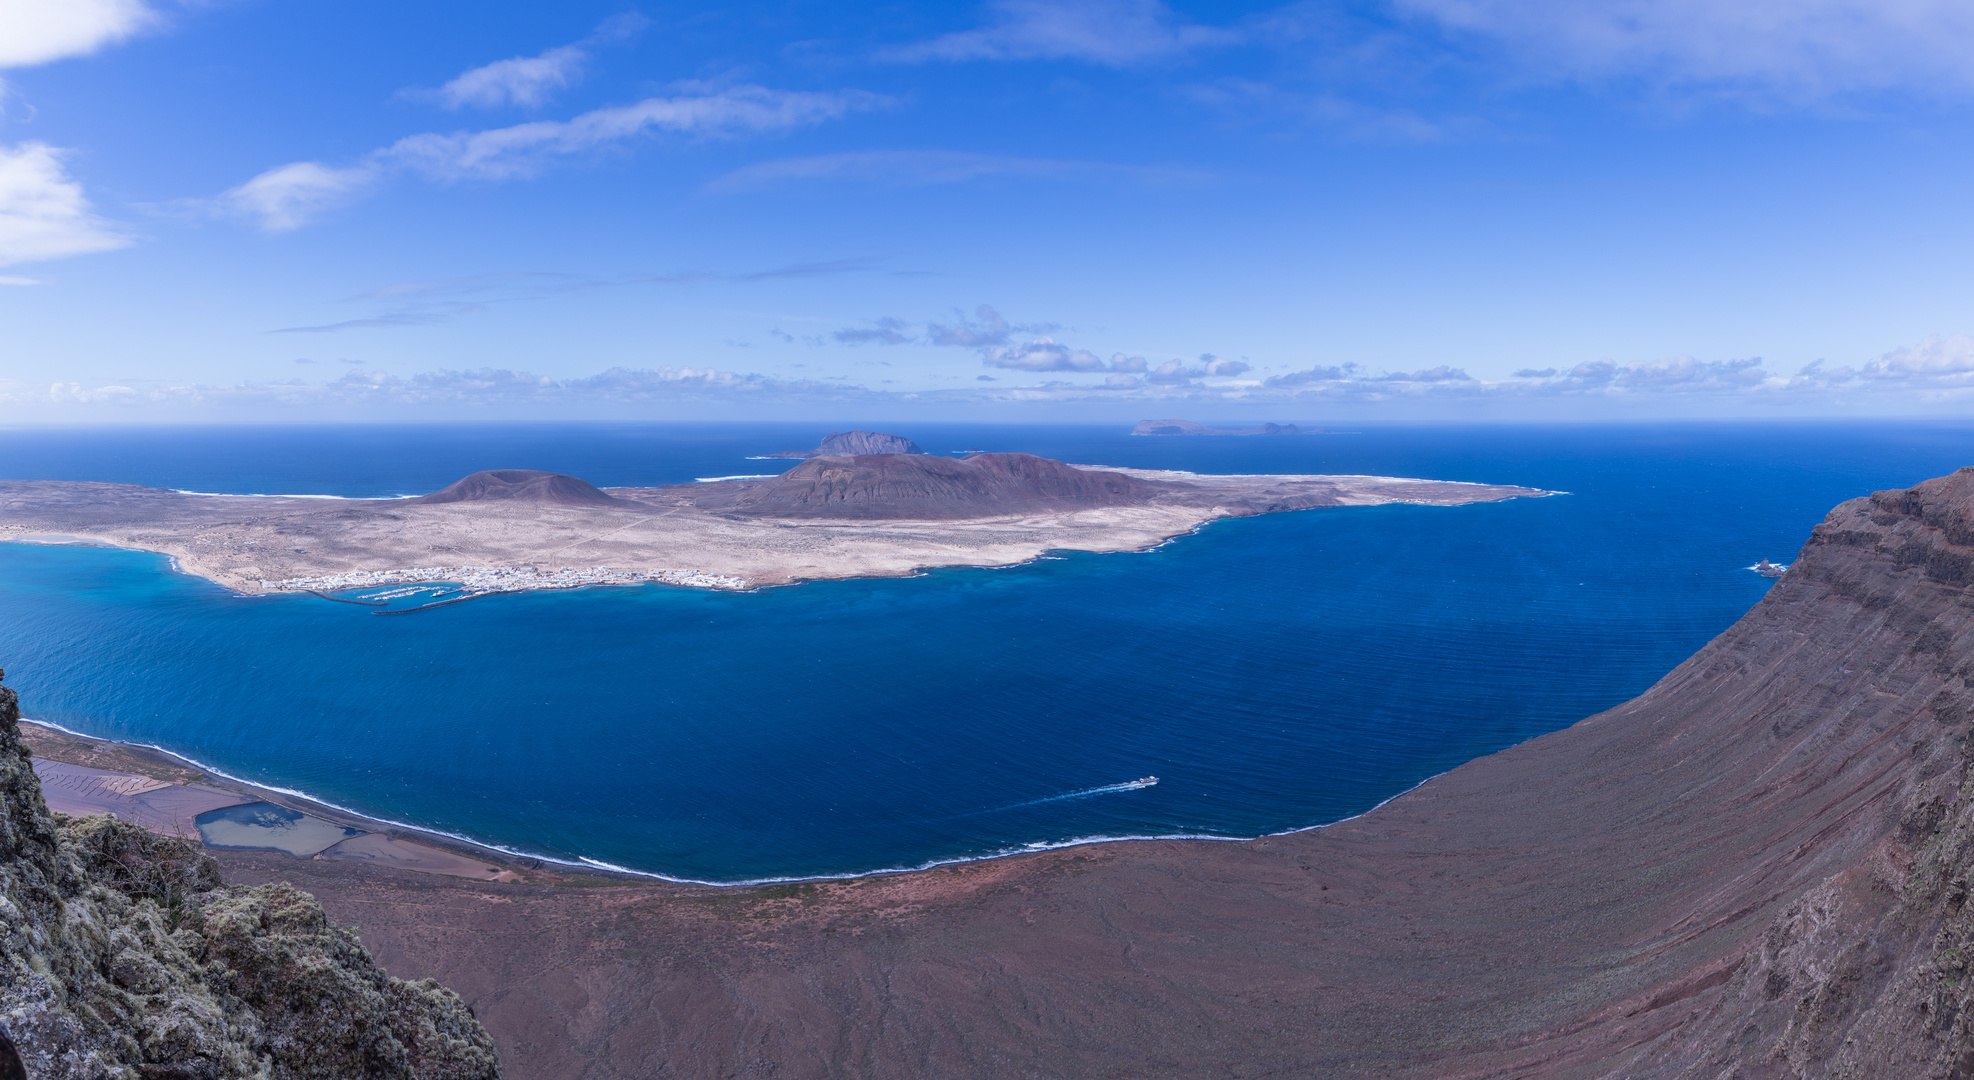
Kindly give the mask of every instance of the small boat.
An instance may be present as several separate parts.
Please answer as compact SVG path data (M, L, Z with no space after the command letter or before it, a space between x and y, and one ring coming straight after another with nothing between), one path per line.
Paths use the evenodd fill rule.
M1155 776L1148 776L1140 778L1132 783L1142 787L1154 786L1159 782L1159 778Z

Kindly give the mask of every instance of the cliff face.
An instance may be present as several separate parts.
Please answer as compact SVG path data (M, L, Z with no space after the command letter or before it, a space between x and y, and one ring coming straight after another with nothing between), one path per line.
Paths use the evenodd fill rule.
M1884 665L1879 693L1920 704L1885 724L1880 740L1905 748L1906 756L1867 781L1859 814L1877 821L1877 841L1854 863L1807 890L1767 925L1712 1007L1640 1061L1658 1074L1683 1078L1832 1076L1967 1079L1974 1071L1974 823L1974 629L1974 468L1842 505L1824 521L1784 580L1795 590L1815 590L1853 606L1862 615L1857 654L1836 660L1852 670L1902 646ZM1861 709L1839 722L1864 721Z
M387 977L350 932L332 927L315 899L282 883L243 889L222 884L216 863L191 843L167 839L103 816L58 823L49 813L19 735L17 695L0 686L0 1017L33 1080L217 1080L221 1078L397 1078L425 1080L490 1080L501 1075L490 1038L455 994L429 979L414 983Z

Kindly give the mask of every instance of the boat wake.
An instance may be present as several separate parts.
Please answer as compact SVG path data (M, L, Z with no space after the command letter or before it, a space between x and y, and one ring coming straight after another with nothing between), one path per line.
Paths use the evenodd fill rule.
M1111 793L1138 790L1155 786L1160 780L1155 776L1148 776L1134 780L1084 789L1020 802L960 816L972 816L1089 797Z

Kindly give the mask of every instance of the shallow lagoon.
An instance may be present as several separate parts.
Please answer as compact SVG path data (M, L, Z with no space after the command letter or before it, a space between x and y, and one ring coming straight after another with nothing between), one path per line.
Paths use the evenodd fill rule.
M1763 556L1785 561L1832 503L1974 462L1968 428L1904 424L1400 429L1301 439L1131 439L1110 431L1056 428L905 429L930 449L1013 449L1114 464L1221 471L1369 472L1525 484L1569 491L1565 497L1456 508L1388 507L1315 511L1220 523L1148 554L1067 556L1009 570L946 570L911 579L815 584L736 595L654 586L496 597L398 619L308 597L238 598L141 553L0 543L0 659L31 715L91 734L160 744L233 774L371 814L553 857L722 881L905 867L1099 835L1253 835L1348 817L1458 762L1565 724L1634 695L1741 614L1769 585L1745 568ZM381 495L434 488L482 464L561 468L609 485L735 473L735 458L814 440L809 427L623 428L604 429L318 429L282 433L210 434L254 465L228 482L221 451L197 433L153 433L148 448L0 442L9 473L138 481L205 490ZM323 492L340 459L352 486Z

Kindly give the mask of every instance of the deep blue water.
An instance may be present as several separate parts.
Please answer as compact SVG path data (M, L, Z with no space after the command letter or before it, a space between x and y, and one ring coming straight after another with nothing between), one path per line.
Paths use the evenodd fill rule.
M1571 494L1492 505L1319 510L1220 523L1147 554L1068 556L1006 570L952 569L910 579L824 583L735 595L653 586L495 597L397 619L307 597L238 598L141 553L0 543L0 662L30 715L95 735L162 745L225 771L373 814L537 854L718 881L860 872L1097 836L1268 833L1347 817L1460 762L1569 723L1635 695L1743 613L1769 584L1744 568L1763 557L1787 560L1832 504L1974 463L1974 427L1911 423L1372 428L1350 435L1270 439L1133 439L1112 428L888 425L933 450L1022 450L1078 461L1217 472L1353 472L1523 484ZM746 455L813 444L823 427L788 425L0 431L0 476L130 481L199 491L388 495L432 490L478 467L546 467L612 486L771 470ZM1158 786L1081 794L1151 774Z

